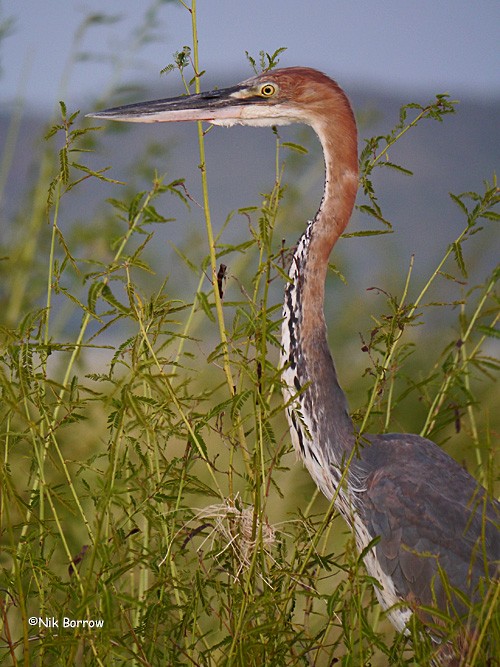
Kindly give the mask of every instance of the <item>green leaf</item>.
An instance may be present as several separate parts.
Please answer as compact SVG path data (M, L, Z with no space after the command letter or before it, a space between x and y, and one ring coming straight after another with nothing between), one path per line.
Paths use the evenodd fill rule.
M465 205L459 196L452 194L454 193L449 193L449 195L452 200L461 210L464 214L466 216L468 216L468 211Z
M66 147L64 147L59 151L60 171L61 181L65 184L69 181L69 171L68 152Z
M496 211L487 211L481 214L481 218L485 218L497 222L495 221L500 221L500 214L495 212Z
M372 236L386 234L392 234L394 230L366 230L355 232L341 234L342 238L360 237L367 236Z
M231 418L233 419L240 413L242 409L244 404L246 403L248 399L252 397L253 393L251 390L246 390L233 397L233 404L231 408Z
M197 298L202 309L210 320L210 321L215 322L215 318L210 304L207 295L203 292L197 292Z
M375 536L377 537L373 538L361 552L358 557L357 561L358 563L362 563L365 557L376 545L380 540L380 536Z
M461 243L454 241L452 247L453 253L459 269L464 278L467 278L468 276L465 264L462 253Z
M108 284L104 285L103 286L101 294L102 298L106 300L109 304L113 306L119 311L125 314L130 314L130 309L122 304L114 295L111 290Z
M394 163L387 161L385 161L380 164L400 172L406 175L412 176L413 172L412 171Z
M392 224L382 216L381 212L378 206L375 209L375 206L371 206L365 204L358 206L358 210L371 216L375 218L380 221L391 229L392 229Z
M308 149L301 145L291 142L284 142L283 141L282 146L288 148L301 154L308 154Z
M206 444L199 430L196 430L195 435L196 442L189 434L188 438L192 445L196 447L202 454L205 459L208 459L208 449Z
M484 325L478 325L477 324L476 329L488 337L495 338L500 338L500 330L490 326Z

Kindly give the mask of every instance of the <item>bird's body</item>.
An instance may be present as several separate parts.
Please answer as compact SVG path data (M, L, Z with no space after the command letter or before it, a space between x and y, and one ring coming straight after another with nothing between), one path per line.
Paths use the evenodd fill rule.
M285 291L282 332L282 374L287 415L293 444L320 490L330 499L334 498L337 507L354 532L359 551L378 538L365 557L366 571L380 583L375 592L396 627L402 631L414 610L425 620L431 618L418 610L422 605L450 613L465 614L467 608L453 593L454 587L475 601L480 580L496 576L500 556L499 503L487 498L485 490L460 466L432 442L414 434L359 435L353 424L327 343L327 334L323 308L326 271L331 250L350 219L358 185L356 125L349 101L338 85L324 74L308 68L293 67L264 73L234 87L209 93L121 107L93 115L99 118L140 122L203 120L217 124L277 125L300 121L312 126L321 141L326 166L325 189L320 208L296 246Z

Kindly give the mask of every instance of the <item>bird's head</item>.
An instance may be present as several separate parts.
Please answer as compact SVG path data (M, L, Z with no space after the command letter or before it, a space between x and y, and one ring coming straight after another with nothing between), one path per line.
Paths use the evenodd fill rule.
M290 67L263 73L231 87L198 94L127 105L89 114L93 118L132 122L159 122L204 121L217 125L230 126L236 124L258 126L286 125L292 123L305 123L315 127L336 113L350 112L350 106L343 92L334 81L317 70L303 67Z

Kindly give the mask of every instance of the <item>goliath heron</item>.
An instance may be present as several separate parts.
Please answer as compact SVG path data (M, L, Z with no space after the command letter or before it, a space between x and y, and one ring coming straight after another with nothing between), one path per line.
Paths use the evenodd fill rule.
M358 185L357 130L350 103L338 84L318 71L300 66L265 72L229 88L204 93L122 106L92 114L94 118L133 122L205 121L219 126L243 125L266 126L305 123L314 128L323 148L326 171L324 194L318 211L302 235L294 252L284 299L282 334L282 374L287 414L293 445L320 489L330 501L334 497L336 506L353 531L359 551L378 538L363 560L369 573L378 583L376 595L395 627L403 631L414 611L425 621L440 623L425 607L465 616L467 608L457 590L475 602L481 580L490 581L496 577L500 550L498 523L500 503L487 498L484 488L436 444L418 435L396 434L360 435L353 425L328 346L323 306L326 271L331 250L347 224L352 213ZM454 650L442 645L438 663L452 664ZM469 628L460 639L465 644L473 633Z

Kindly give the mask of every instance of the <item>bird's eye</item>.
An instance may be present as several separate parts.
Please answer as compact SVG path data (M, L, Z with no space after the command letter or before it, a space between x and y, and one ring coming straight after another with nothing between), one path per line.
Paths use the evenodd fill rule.
M270 97L274 94L276 89L274 85L270 84L267 84L263 85L260 91L260 94L264 97Z

